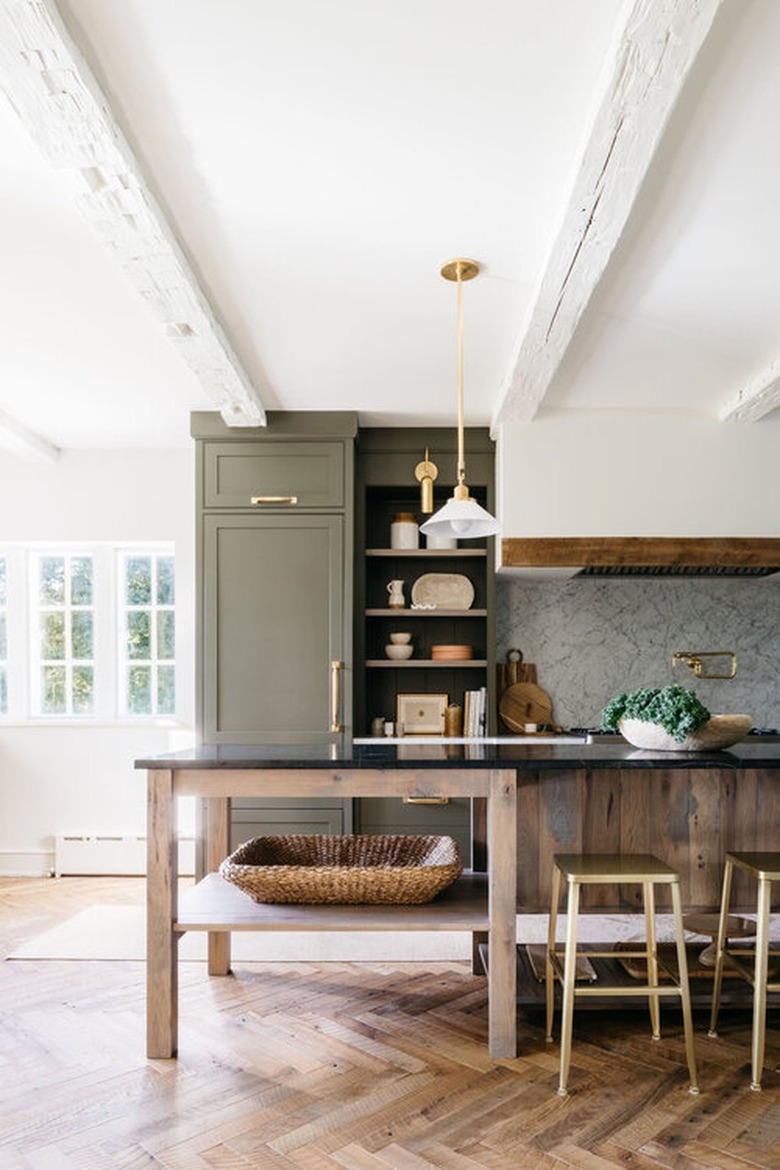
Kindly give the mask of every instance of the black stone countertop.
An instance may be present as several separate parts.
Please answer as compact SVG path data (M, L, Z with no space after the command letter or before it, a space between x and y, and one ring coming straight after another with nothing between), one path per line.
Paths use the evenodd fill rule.
M780 768L780 741L755 743L748 739L722 750L679 752L640 750L624 743L604 742L560 744L462 743L415 743L414 737L408 737L401 743L386 744L382 742L304 745L226 745L202 746L182 751L137 759L134 767L141 769L193 769L234 768L317 769L339 767L376 769L505 768L528 770L681 768L686 769L739 768Z

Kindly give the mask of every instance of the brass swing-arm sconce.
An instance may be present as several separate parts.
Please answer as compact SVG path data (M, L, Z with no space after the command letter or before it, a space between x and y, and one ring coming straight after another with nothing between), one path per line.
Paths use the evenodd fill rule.
M678 663L682 663L692 669L696 678L705 679L731 679L735 677L737 670L737 662L735 653L731 651L707 652L685 652L675 652L672 656L672 665L673 669L677 667ZM704 673L702 658L725 657L730 658L730 673L725 674L713 673Z
M431 514L433 510L433 484L438 475L438 468L429 458L429 449L426 447L424 460L417 464L415 471L415 476L421 487L421 506L420 511L424 514Z

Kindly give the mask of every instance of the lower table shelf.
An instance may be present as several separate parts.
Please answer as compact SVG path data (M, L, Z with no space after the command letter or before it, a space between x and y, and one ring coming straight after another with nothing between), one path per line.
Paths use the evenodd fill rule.
M243 930L303 931L308 930L455 931L484 932L488 930L487 877L482 874L465 874L432 901L421 905L313 905L256 903L247 895L214 872L180 895L178 917L172 928L179 933L194 930L224 932Z

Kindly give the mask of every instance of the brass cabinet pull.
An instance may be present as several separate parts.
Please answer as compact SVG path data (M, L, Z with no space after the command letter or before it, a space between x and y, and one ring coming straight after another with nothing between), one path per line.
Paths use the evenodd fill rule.
M263 495L261 496L253 496L250 501L252 505L272 505L281 504L296 505L298 502L298 495Z
M449 804L449 797L424 797L419 798L403 796L403 804L443 805Z
M331 731L335 734L344 730L343 725L339 722L340 704L340 683L341 673L344 667L343 662L335 660L331 662Z

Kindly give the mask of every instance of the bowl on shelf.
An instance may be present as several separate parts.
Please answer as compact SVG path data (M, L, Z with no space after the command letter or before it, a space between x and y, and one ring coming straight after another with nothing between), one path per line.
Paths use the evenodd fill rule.
M385 653L388 658L394 660L405 660L411 658L413 651L413 646L409 644L394 644L390 643L385 646Z
M411 632L394 632L389 635L390 643L394 645L404 645L411 642Z
M728 747L745 738L753 725L752 716L739 714L725 715L712 716L694 732L690 733L679 743L660 724L634 719L621 719L618 726L621 733L632 746L643 749L667 751L695 751L710 750Z

